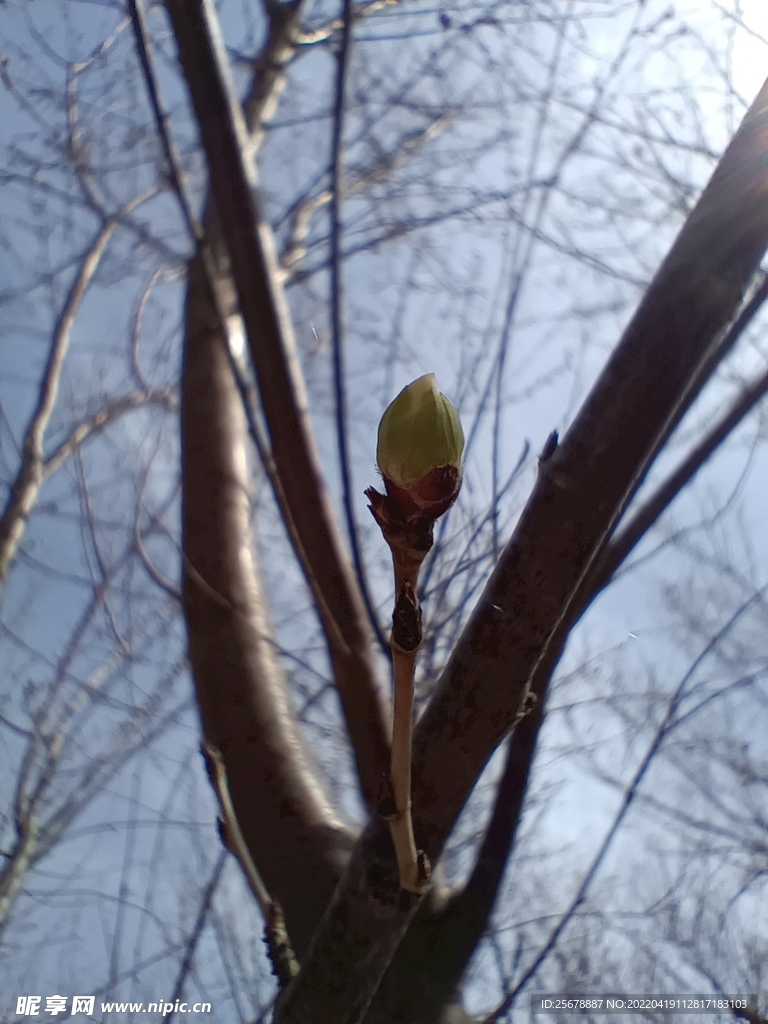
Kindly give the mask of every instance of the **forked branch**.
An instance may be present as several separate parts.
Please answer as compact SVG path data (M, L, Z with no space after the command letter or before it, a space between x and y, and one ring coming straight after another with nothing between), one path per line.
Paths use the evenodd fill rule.
M374 806L387 773L389 754L384 715L374 669L371 639L362 599L338 531L323 480L285 298L281 292L271 233L261 215L255 195L256 181L246 156L249 146L246 127L229 78L227 63L213 5L207 0L168 0L167 4L208 161L211 188L226 244L276 465L289 510L323 596L327 617L323 623L365 797Z

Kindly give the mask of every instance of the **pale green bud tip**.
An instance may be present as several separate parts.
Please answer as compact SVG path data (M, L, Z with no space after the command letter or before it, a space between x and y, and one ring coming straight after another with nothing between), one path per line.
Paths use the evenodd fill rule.
M384 477L399 487L409 487L434 470L447 466L460 470L464 444L464 437L458 413L448 398L439 391L435 375L430 373L417 379L402 390L385 411L378 429L377 463Z

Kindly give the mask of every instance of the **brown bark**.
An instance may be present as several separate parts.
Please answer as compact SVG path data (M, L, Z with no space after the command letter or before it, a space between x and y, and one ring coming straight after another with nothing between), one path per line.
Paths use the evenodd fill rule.
M366 1024L447 1024L448 1020L471 1020L460 1016L460 987L463 976L477 946L487 929L501 885L520 818L536 741L543 716L541 702L535 702L526 716L517 725L510 740L504 769L498 784L491 817L477 855L477 860L463 890L441 898L433 892L423 903L382 980L365 1019Z
M304 946L303 936L318 924L327 898L325 878L318 883L316 868L310 863L316 852L306 848L302 851L283 844L281 824L273 820L268 825L268 815L261 814L261 828L248 830L249 849L269 879L271 891L285 904L290 932L297 950L301 952ZM264 54L259 60L253 85L244 107L253 140L259 138L260 117L270 104L270 89L280 84L279 62L287 59L292 27L283 18L270 31ZM221 332L217 303L209 293L200 262L196 261L191 269L188 282L188 310L193 306L196 314L188 316L187 346L191 345L193 321L198 337L197 348L206 345L203 338L206 328L215 333ZM245 824L253 818L248 798L254 789L265 785L258 758L233 758L231 748L226 746L228 777L240 820ZM197 405L198 426L205 429L198 442L218 451L222 442L219 426L227 420L216 416L206 421L205 408ZM229 277L225 259L221 260L219 224L212 215L205 218L207 239L214 244L219 281L225 287ZM287 890L295 889L296 899L286 899L285 877L279 877L266 866L275 855L292 865L295 874ZM413 964L406 960L394 969L395 990L401 990L413 973ZM203 694L210 684L217 692L222 690L221 682L196 671L197 686ZM470 1021L459 1005L448 1006L448 1019L455 1024ZM421 917L428 929L432 928L436 911L431 900L424 908ZM185 495L197 504L201 496L186 487L187 476L185 472ZM414 945L420 946L422 927L414 929ZM213 737L206 717L203 722L206 735ZM229 451L234 438L230 436L229 443L224 439L224 450ZM311 899L305 899L306 886L313 890ZM200 380L207 379L208 370L200 370ZM215 511L209 507L203 516L213 517ZM210 356L210 352L197 358L204 363ZM295 887L295 878L301 878L304 886ZM233 536L234 523L229 522L229 537ZM219 700L223 706L228 698L222 693ZM190 361L185 359L185 382ZM332 868L336 867L336 857L331 854ZM377 3L371 3L364 10L375 9ZM217 541L212 535L209 539L215 549ZM188 421L185 417L183 431L186 436ZM234 435L242 442L239 432L243 421ZM228 383L230 396L238 400ZM222 411L226 410L226 401L222 398ZM227 376L221 365L217 372ZM218 457L215 453L211 457L215 464ZM291 752L286 752L289 767ZM228 304L226 313L235 309ZM387 1009L386 1018L393 1019Z
M241 315L243 319L280 483L301 548L301 560L316 597L363 792L370 807L378 802L389 761L386 719L376 678L371 637L360 592L343 546L322 476L285 298L280 288L270 229L261 217L255 195L255 179L246 155L249 148L245 123L228 78L227 64L210 0L166 0L208 161L211 188L227 247Z
M318 786L316 770L304 748L290 712L287 688L266 610L266 602L250 537L250 507L244 414L225 347L227 343L210 298L201 260L191 263L187 305L182 405L184 600L189 632L190 653L205 736L222 754L240 826L270 893L278 893L289 921L291 938L300 956L338 878L349 841Z

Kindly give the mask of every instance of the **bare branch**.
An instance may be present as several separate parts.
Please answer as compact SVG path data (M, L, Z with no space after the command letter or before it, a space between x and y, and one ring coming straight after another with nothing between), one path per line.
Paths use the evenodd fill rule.
M446 750L452 747L456 713L471 696L471 707L499 707L499 695L510 712L518 706L529 679L561 622L572 622L576 591L640 476L659 433L674 416L692 378L730 320L768 242L768 191L761 153L768 111L768 84L756 99L691 217L687 221L603 373L561 446L542 464L538 484L439 685L438 691L419 727L416 743L432 751L420 783L426 787L437 769L444 786ZM479 715L462 721L462 748L490 751L486 741L480 739ZM429 833L439 825L431 809L424 823ZM438 770L438 736L447 744ZM533 615L543 626L534 628Z
M143 372L140 361L140 355L141 333L144 314L150 298L155 287L160 280L168 280L177 278L181 275L179 268L170 271L160 268L154 271L139 299L134 316L131 331L131 358L133 374L140 388L147 392L150 388L149 383Z
M155 188L150 188L138 195L117 214L106 218L82 259L56 322L46 364L38 392L37 404L25 432L21 464L11 488L9 497L0 519L0 586L5 582L25 529L30 514L37 500L40 487L47 473L43 450L44 438L56 401L62 368L69 346L74 320L107 246L116 229L130 213L155 193Z
M229 791L224 760L219 750L204 742L202 748L208 772L218 799L221 813L220 823L226 848L237 858L264 919L266 940L274 970L283 988L300 971L286 930L284 916L280 904L271 897L253 861L239 825Z
M214 213L214 207L209 207L206 218L207 232L192 212L185 190L177 154L155 76L150 46L140 6L136 6L134 22L141 62L157 125L170 166L173 185L190 231L197 244L196 258L204 269L208 288L223 333L228 335L232 319L227 313L231 303L228 272L221 266L222 253L217 251L221 226ZM289 539L311 589L321 618L337 649L345 643L327 605L326 597L316 577L311 559L307 555L276 466L274 457L253 413L250 394L237 361L232 354L231 346L227 345L230 364L240 394L250 433L278 504ZM258 62L260 71L254 77L246 107L255 118L268 98L263 91L268 87L262 76L276 84L267 72L281 66L292 52L283 38L283 33L290 33L297 12L292 10L291 18L287 20L282 5L268 5L280 33L267 43L268 58ZM144 304L154 282L154 276L139 304L134 325L133 355L135 375L143 380L138 361L138 332ZM152 578L166 589L168 588L149 561L137 533L137 549ZM206 588L206 582L197 575L197 583ZM195 575L194 566L187 565L187 571Z
M257 208L254 179L245 160L245 127L227 75L226 63L212 5L205 0L167 2L208 159L211 185L230 255L239 300L280 479L293 520L333 621L324 622L338 687L367 803L376 804L388 765L388 745L380 692L375 678L370 637L363 604L336 527L310 424L306 398L284 296L279 288L271 233Z
M589 597L590 601L610 582L618 568L625 560L643 537L723 442L752 410L768 391L768 373L759 377L736 398L731 407L704 436L679 466L618 532L607 545L595 567ZM732 330L737 338L768 296L768 275L764 277L743 315L739 317Z
M41 478L46 479L59 469L64 462L87 441L98 435L109 426L128 412L150 406L157 406L169 411L178 411L178 398L171 390L163 388L149 388L143 391L112 400L105 405L93 416L83 421L71 430L67 437L44 459Z
M30 514L37 500L40 487L45 477L45 462L43 450L44 436L55 405L63 363L68 349L75 317L103 254L118 224L111 219L104 222L82 260L56 323L46 365L38 392L37 404L25 433L21 463L0 521L0 585L5 581L21 540Z
M138 520L138 506L134 532L134 543L137 555L151 579L172 598L182 604L182 592L178 587L166 579L160 572L152 561L145 549Z
M205 741L201 748L205 761L207 770L219 803L223 826L226 847L239 861L258 906L265 920L268 918L272 901L264 883L259 874L243 838L232 803L227 781L225 765L220 751Z
M435 118L425 129L406 132L391 150L377 153L376 160L369 168L357 169L346 184L345 191L347 196L357 195L388 176L400 165L441 134L453 117L454 111L449 111ZM283 216L291 225L288 237L280 254L280 280L287 287L297 273L298 265L306 255L307 251L305 243L310 230L312 219L319 210L331 203L334 189L327 188L314 195L306 194L291 205ZM309 190L316 188L325 175L321 175Z
M269 901L266 924L276 972L287 983L294 974L295 959L285 929L282 906L290 921L291 933L299 951L305 948L339 873L348 839L333 818L290 712L287 688L267 612L267 603L251 543L245 451L244 415L268 476L300 564L304 568L324 620L333 627L286 499L274 460L251 409L249 392L227 337L235 310L219 216L210 200L204 215L205 229L192 215L178 169L174 184L198 248L188 267L182 413L183 472L183 598L188 627L190 654L207 744L220 752L220 764L226 772L229 817L237 826L240 862L252 887L257 862L270 890L281 892L282 904ZM143 67L160 135L168 136L169 130L155 79L148 40L142 27ZM251 90L252 108L266 87L257 73ZM220 656L227 663L226 683L219 674ZM176 160L169 137L164 144L170 161ZM278 9L275 20L284 23L285 8Z
M142 0L128 0L128 4L135 41L160 139L166 160L167 169L172 187L177 197L190 236L198 242L202 240L202 229L188 201L183 183L183 173L178 153L169 128L169 119L164 109L151 59Z
M496 794L493 813L478 856L477 864L463 892L455 897L445 915L445 922L434 945L434 963L440 967L434 974L445 984L438 990L436 1005L457 987L491 911L509 853L512 847L543 715L543 708L550 679L559 660L567 633L563 631L530 680L530 693L537 701L532 713L516 726L510 738L505 769ZM679 467L609 543L583 587L580 617L596 597L614 578L614 574L640 540L711 455L768 391L768 373L759 378L737 398L730 409L706 435ZM738 336L768 295L768 282L764 280L731 330Z
M324 26L311 30L305 30L297 32L295 41L297 46L308 47L326 41L343 27L343 18L335 18ZM351 20L353 24L367 16L375 13L388 6L392 6L400 2L400 0L366 0L356 5L351 12Z
M208 916L226 861L226 851L221 851L215 865L208 882L203 891L196 920L188 939L170 1002L175 1007L183 992L184 985L190 970L196 949ZM175 1008L166 1013L163 1018L163 1024L170 1024L176 1013Z
M383 633L370 594L360 545L358 525L354 516L352 470L350 465L346 391L344 372L344 335L341 257L341 189L343 154L344 96L351 41L351 0L344 0L341 38L337 55L337 69L331 150L330 231L330 299L337 445L342 483L342 498L347 527L347 532L360 590L372 630L382 651L389 657L389 647Z
M5 857L5 862L0 870L0 935L1 937L8 923L13 903L20 890L37 850L38 828L37 819L31 815L17 831L17 837L13 847Z
M234 809L247 847L270 893L279 893L297 953L301 957L338 877L349 838L338 824L317 781L315 768L290 711L287 685L274 640L262 582L252 545L245 419L216 306L208 292L206 272L200 260L191 261L186 313L182 411L184 602L188 626L190 655L206 741L222 752Z
M707 644L685 673L668 700L666 712L654 735L629 784L626 788L619 808L575 894L543 945L500 1005L484 1019L483 1024L496 1024L508 1011L527 984L531 981L556 945L560 936L584 901L588 891L603 862L624 819L637 796L640 786L652 763L666 739L682 719L677 714L688 685L698 668L712 652L716 650L720 642L743 616L764 595L762 590L755 593L742 604Z

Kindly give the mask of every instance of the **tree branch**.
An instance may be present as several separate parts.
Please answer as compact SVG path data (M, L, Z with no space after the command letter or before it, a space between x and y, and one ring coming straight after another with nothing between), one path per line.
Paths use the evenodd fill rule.
M764 373L748 386L734 401L729 409L705 435L678 467L657 489L653 495L633 514L628 523L619 530L605 548L595 568L590 588L589 603L611 581L617 569L625 560L643 537L723 442L752 410L768 391L768 373ZM759 292L761 303L768 297L768 277L761 284Z
M361 594L372 630L383 653L389 658L390 650L371 599L359 539L358 525L355 518L352 494L353 489L347 423L347 405L344 372L344 335L341 257L341 190L345 86L351 41L351 0L343 0L343 14L341 36L337 57L337 69L331 152L330 227L330 298L337 444L342 484L342 497L348 537Z
M519 822L536 740L543 716L541 701L534 701L528 712L515 727L507 750L505 766L497 786L492 814L477 855L475 866L464 888L448 899L443 898L433 905L427 900L420 908L383 979L365 1019L365 1024L386 1024L391 1020L412 1020L424 1024L443 1024L446 1007L455 1006L457 1014L462 978L481 938L486 931L497 898Z
M305 243L310 230L312 218L322 208L331 203L333 188L327 188L320 192L312 193L324 179L325 174L319 174L303 196L296 200L282 215L282 220L290 222L290 229L280 255L280 280L286 288L292 282L298 265L308 252ZM434 119L425 129L409 130L388 150L378 152L370 168L356 168L356 174L346 183L345 192L347 196L358 195L390 174L397 166L439 135L451 120L452 112L447 111Z
M178 408L178 398L167 388L147 388L146 390L112 400L104 406L94 415L78 424L69 433L44 460L42 470L42 479L47 479L84 443L100 433L124 414L133 410L154 405L175 412Z
M415 772L422 795L417 812L427 833L444 832L438 818L447 809L423 798L445 787L445 764L462 765L462 801L494 745L513 720L537 664L543 660L560 623L572 623L577 612L577 593L655 449L656 439L675 416L698 369L725 331L768 243L768 172L764 155L768 145L768 82L758 97L644 297L631 323L560 447L541 464L538 482L518 525L438 685L438 689L417 731L415 761L423 764ZM471 750L472 769L458 755ZM491 728L495 715L504 719Z
M269 478L289 536L323 615L326 610L291 514L271 454L252 413L247 388L229 344L228 331L235 306L228 262L215 205L208 199L201 225L188 201L154 73L150 44L137 2L133 21L144 75L176 192L198 248L188 267L184 370L185 394L182 421L183 452L195 447L195 466L206 463L230 482L212 495L185 466L183 477L184 538L183 585L191 656L206 742L220 752L221 769L231 781L230 832L237 831L240 862L252 888L256 861L270 884L281 895L282 905L270 900L264 913L273 961L283 982L289 980L297 963L285 938L284 906L297 950L306 945L340 871L350 840L335 824L319 790L288 708L287 691L267 615L267 601L251 549L249 518L241 504L247 488L243 413ZM245 104L255 120L269 98L270 68L279 70L291 51L281 47L296 18L299 6L277 6L270 13L270 37ZM236 651L222 679L211 660L211 652ZM221 530L226 538L223 561L219 559ZM258 800L251 798L254 785L258 787ZM141 554L141 539L137 532L136 547Z
M226 861L226 851L221 851L215 865L212 873L203 891L195 923L187 940L179 971L170 1001L174 1006L181 997L186 979L191 969L193 959L215 895ZM177 1012L173 1009L164 1014L162 1024L170 1024Z
M367 804L376 805L389 760L385 718L374 670L372 648L364 607L335 523L310 424L308 409L285 299L279 287L271 233L263 221L255 197L255 182L245 159L247 144L241 112L232 90L212 4L207 0L166 0L208 160L211 186L227 247L279 476L293 520L332 621L324 622L337 684Z
M21 540L30 514L36 502L43 479L45 462L43 451L44 436L55 405L63 364L69 345L75 317L103 254L117 226L116 220L110 219L103 223L81 262L56 323L46 365L39 388L37 404L25 432L22 459L0 522L0 585L5 581Z
M291 714L285 677L273 641L262 584L250 541L251 529L245 419L226 349L226 341L201 261L192 261L187 301L182 403L183 537L184 562L183 591L195 684L206 740L221 752L240 830L269 892L279 894L297 954L302 955L339 875L350 839L337 823L317 782L316 771Z
M562 653L566 636L565 632L531 678L530 691L537 700L530 713L515 728L510 738L505 767L495 795L493 812L472 873L464 890L453 899L443 914L444 926L435 928L435 938L431 946L429 984L421 983L416 991L401 994L403 1005L413 1005L416 1000L421 1000L419 1019L427 1022L439 1020L439 1010L457 989L474 950L487 925L514 841L526 791L549 683ZM761 376L739 395L727 413L716 423L676 470L635 514L627 525L608 544L584 587L585 598L581 604L580 618L602 590L612 582L615 573L641 539L714 452L768 391L768 373ZM768 297L768 278L764 278L724 340L721 351L728 351Z
M270 896L253 861L239 825L229 791L224 760L220 752L204 741L202 751L208 772L219 802L220 812L219 824L225 846L238 860L263 917L265 926L265 938L274 972L282 989L298 974L299 969L285 925L284 915L280 904Z
M136 196L116 214L106 217L80 263L54 327L49 353L39 388L37 402L24 435L21 463L0 520L0 587L5 581L47 472L43 448L45 434L55 406L63 365L69 346L75 318L104 253L116 229L129 214L155 193L155 188L150 188Z
M560 936L585 900L586 896L625 817L637 796L641 784L650 766L667 737L686 716L678 717L678 710L689 683L697 669L747 611L758 601L762 599L766 588L762 588L751 595L732 615L716 634L711 638L683 676L668 701L666 712L624 793L621 803L605 836L570 903L550 933L546 941L499 1006L484 1019L483 1024L496 1024L507 1013L530 980L534 978L539 969L558 942Z

